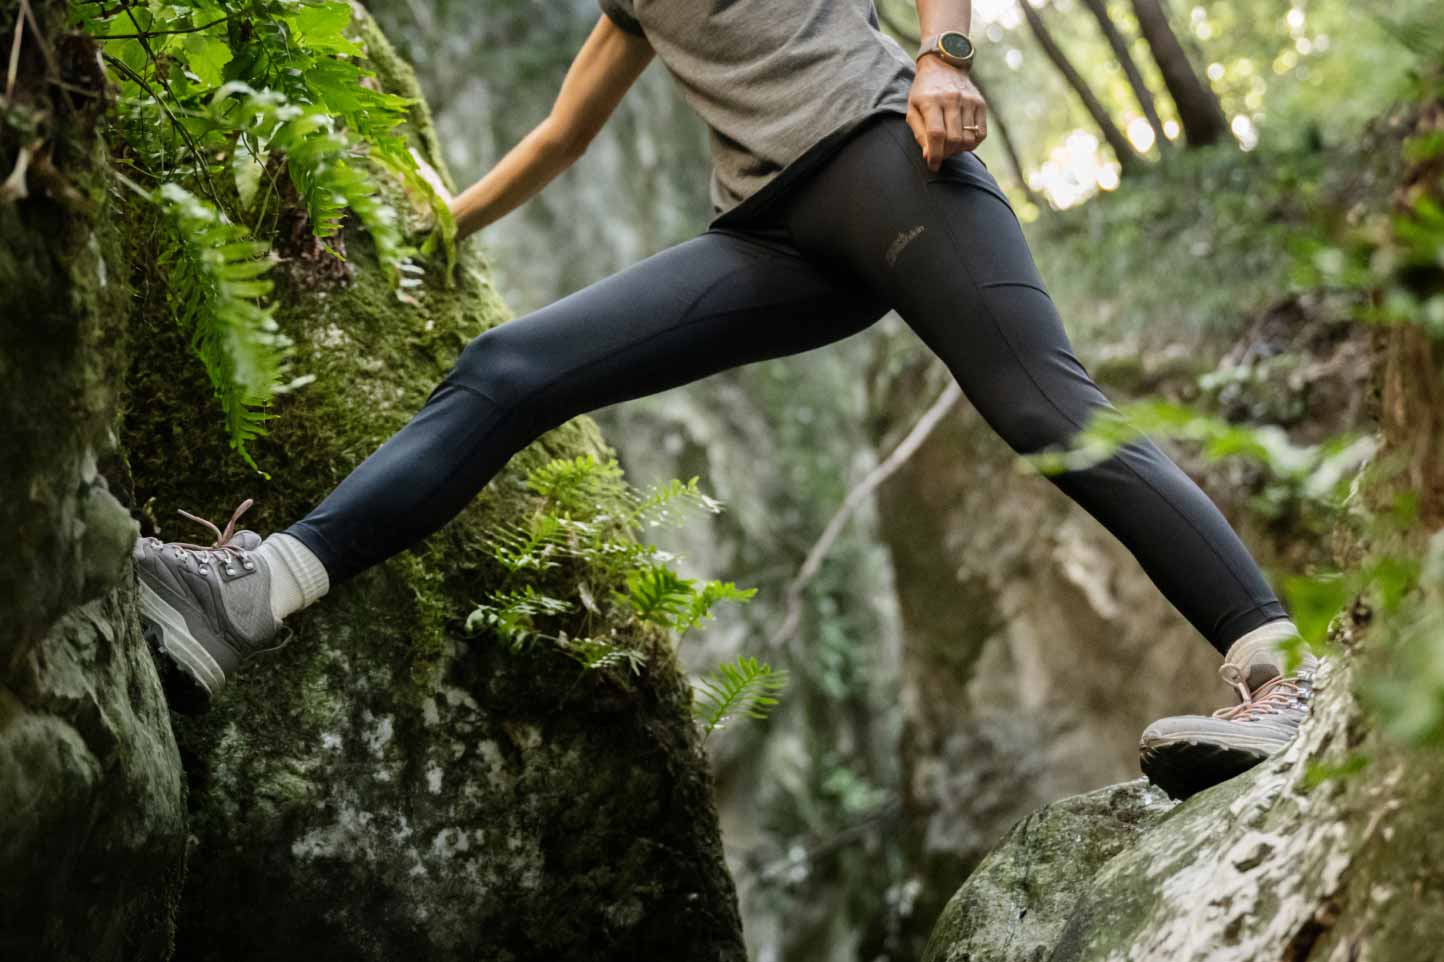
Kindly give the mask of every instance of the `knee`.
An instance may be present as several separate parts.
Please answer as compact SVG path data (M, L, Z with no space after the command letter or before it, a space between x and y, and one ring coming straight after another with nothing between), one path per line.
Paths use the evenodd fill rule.
M515 329L509 332L510 322L489 329L471 340L463 350L447 379L485 396L498 405L508 407L519 405L542 388L545 373L540 369L538 353L527 349L514 334Z
M1021 455L1034 454L1048 450L1061 451L1071 448L1079 429L1043 397L1039 396L1019 401L987 411L980 411L991 426L1013 451Z

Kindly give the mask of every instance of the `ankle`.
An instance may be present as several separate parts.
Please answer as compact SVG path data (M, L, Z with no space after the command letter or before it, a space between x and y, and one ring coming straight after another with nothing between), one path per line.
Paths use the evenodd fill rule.
M270 603L273 615L278 622L315 602L329 590L329 575L319 558L302 542L293 536L279 532L268 536L255 551L255 555L265 560L271 573Z
M1301 633L1289 617L1269 621L1247 632L1234 641L1226 654L1221 673L1225 679L1236 685L1235 679L1246 684L1250 690L1255 690L1270 679L1286 673L1290 649L1298 652L1298 661L1293 671L1313 671L1317 665L1317 658L1303 646Z

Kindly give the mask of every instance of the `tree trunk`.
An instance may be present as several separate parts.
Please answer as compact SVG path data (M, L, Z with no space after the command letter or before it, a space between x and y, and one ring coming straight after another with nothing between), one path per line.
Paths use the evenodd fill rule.
M1188 146L1194 147L1212 144L1231 136L1227 119L1216 95L1200 75L1196 73L1172 28L1159 0L1132 0L1133 8L1142 34L1146 40L1176 107Z
M1043 50L1069 85L1079 97L1090 116L1119 161L1122 173L1126 175L1142 169L1143 162L1127 138L1114 122L1103 105L1054 39L1041 15L1028 0L1021 0L1020 6L1031 29Z
M1094 16L1125 74L1129 84L1146 119L1155 133L1155 139L1161 153L1166 152L1172 144L1165 134L1163 123L1157 111L1153 95L1129 50L1127 42L1120 32L1107 11L1106 0L1082 0Z

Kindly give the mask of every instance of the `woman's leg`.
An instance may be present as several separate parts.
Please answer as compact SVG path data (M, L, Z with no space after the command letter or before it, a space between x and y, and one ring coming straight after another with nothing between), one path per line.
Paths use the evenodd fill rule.
M807 259L784 240L757 233L713 230L659 253L541 309L492 328L474 339L416 416L352 472L315 509L285 530L321 559L332 586L419 541L459 512L516 452L550 428L597 408L671 388L745 363L804 351L855 333L877 320L888 309L875 294Z
M869 127L791 199L785 213L794 241L803 251L839 260L885 297L948 367L984 419L1020 454L1065 447L1094 411L1113 408L1075 355L1054 304L1043 285L1013 211L984 165L970 152L949 157L938 172L930 172L902 117L889 117ZM1208 496L1150 440L1141 437L1097 466L1046 476L1112 532L1130 550L1165 596L1221 653L1248 631L1288 615L1240 539Z

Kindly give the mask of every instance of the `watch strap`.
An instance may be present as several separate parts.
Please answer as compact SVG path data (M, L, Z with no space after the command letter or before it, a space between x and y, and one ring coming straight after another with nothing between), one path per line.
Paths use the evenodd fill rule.
M966 32L947 30L933 33L922 38L918 51L914 56L915 60L927 54L935 54L948 63L958 66L970 63L972 59L971 53L967 59L960 59L948 54L940 47L940 40L945 33L962 33L966 37ZM971 38L969 40L971 46Z

